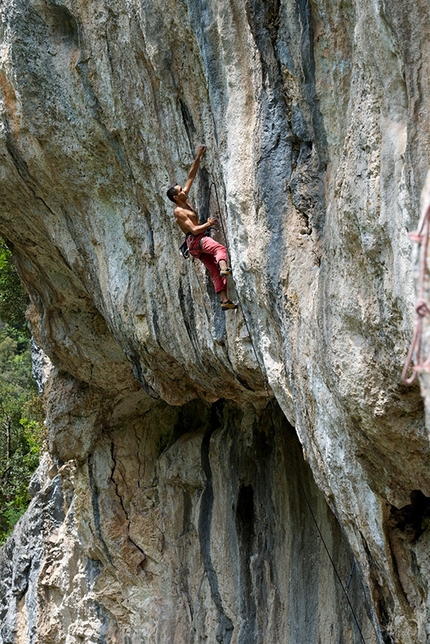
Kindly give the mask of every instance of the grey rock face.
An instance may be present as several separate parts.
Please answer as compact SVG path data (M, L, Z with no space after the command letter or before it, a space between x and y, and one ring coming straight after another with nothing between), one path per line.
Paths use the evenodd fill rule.
M85 464L50 468L48 480L0 554L4 582L1 641L36 641L141 642L199 642L203 637L211 642L316 641L361 642L360 632L370 642L377 642L370 619L372 608L362 589L359 568L353 568L353 556L321 492L316 487L295 434L279 410L269 405L257 415L254 408L220 401L211 406L193 401L179 409L162 405L103 437ZM335 574L348 586L349 605ZM335 568L331 562L324 547L329 548Z
M60 596L44 601L52 617L22 596L26 607L7 613L9 639L31 637L44 641L202 641L242 642L279 641L361 642L351 617L339 612L340 591L326 562L313 565L312 517L300 517L297 482L285 481L286 462L282 439L275 436L267 404L268 392L278 401L286 434L294 427L318 489L296 450L296 462L344 581L348 579L353 552L364 590L351 590L364 637L379 642L426 642L428 638L428 552L429 446L420 392L399 383L412 329L413 261L407 233L417 225L419 196L429 164L428 78L430 73L429 6L422 0L409 7L402 2L250 1L199 0L152 2L6 0L3 4L0 63L1 117L0 232L12 242L17 265L33 302L29 314L35 338L56 366L46 386L49 448L60 464L63 484L73 469L74 512L66 508L53 528L66 554L58 565ZM166 187L185 178L198 142L209 146L193 194L202 217L218 211L234 271L230 292L241 301L240 311L223 316L202 265L183 261L176 251L182 240L165 196ZM41 592L46 573L34 577L34 593ZM32 505L43 513L43 484ZM43 545L39 559L52 557Z
M49 358L32 338L31 343L32 372L38 388L39 394L43 393L45 385L48 379L52 366L51 362Z

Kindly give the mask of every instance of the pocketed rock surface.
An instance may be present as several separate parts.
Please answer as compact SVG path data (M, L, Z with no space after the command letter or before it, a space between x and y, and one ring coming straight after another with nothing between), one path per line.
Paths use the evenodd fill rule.
M427 2L295 0L123 0L4 0L1 7L0 78L0 232L9 242L30 299L28 314L35 340L53 364L45 390L49 451L32 483L33 502L1 552L0 643L111 643L334 644L353 643L404 644L429 642L429 442L419 385L404 386L399 379L413 331L415 256L408 234L418 226L421 192L430 163L429 79L430 75L430 9ZM234 279L229 278L229 295L241 304L237 312L222 313L202 264L181 259L177 250L183 240L164 192L175 181L183 183L200 142L208 146L191 196L202 218L219 215L219 237L228 244ZM425 373L420 377L425 401L428 390Z

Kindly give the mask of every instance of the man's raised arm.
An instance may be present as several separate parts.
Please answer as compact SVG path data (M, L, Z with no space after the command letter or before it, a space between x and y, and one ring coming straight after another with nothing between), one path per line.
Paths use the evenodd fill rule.
M203 156L206 150L206 146L200 145L195 159L190 169L187 180L184 187L184 191L188 194L191 188L193 182L197 173L201 157Z

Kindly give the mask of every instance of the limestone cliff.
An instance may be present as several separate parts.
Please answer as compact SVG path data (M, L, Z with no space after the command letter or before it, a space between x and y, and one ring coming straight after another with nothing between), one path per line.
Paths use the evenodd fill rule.
M2 576L0 641L4 644L102 642L127 644L187 642L330 644L369 642L401 644L429 642L429 444L419 388L401 385L400 375L413 329L413 248L406 234L418 225L420 192L430 163L429 70L430 7L425 0L266 0L3 0L1 7L0 233L9 241L31 301L29 316L35 338L55 365L46 388L50 456L46 456L32 486L33 502L0 555ZM198 143L209 147L194 188L194 200L203 219L219 210L235 276L229 287L242 308L224 315L201 264L179 258L180 235L164 192L173 181L184 181Z

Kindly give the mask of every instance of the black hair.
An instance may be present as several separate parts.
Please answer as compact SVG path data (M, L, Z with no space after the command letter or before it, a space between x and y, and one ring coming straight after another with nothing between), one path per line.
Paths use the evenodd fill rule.
M177 191L176 186L179 184L175 183L167 190L167 195L170 200L175 203L174 196L178 195L177 194Z

